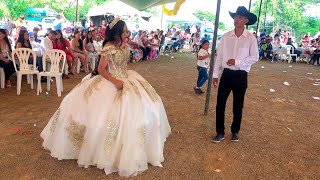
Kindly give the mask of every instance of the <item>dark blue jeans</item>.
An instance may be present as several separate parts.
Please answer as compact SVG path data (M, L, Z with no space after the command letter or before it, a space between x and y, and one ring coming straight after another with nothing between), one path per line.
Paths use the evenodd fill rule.
M43 66L42 57L38 57L37 55L36 60L36 64L38 68L38 71L41 72L43 71ZM33 60L31 57L28 61L28 64L33 64Z
M199 88L203 86L203 85L208 79L208 75L207 68L202 67L198 66L197 65L198 72L197 87L199 87Z
M13 63L13 61L10 61L7 63L1 60L0 61L0 67L4 69L5 76L5 80L9 80L10 76L14 74L15 73L15 69Z

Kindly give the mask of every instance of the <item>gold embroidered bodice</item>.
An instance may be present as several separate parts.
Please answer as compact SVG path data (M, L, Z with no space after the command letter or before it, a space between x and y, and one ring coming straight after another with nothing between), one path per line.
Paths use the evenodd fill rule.
M101 54L102 56L106 57L107 60L109 60L107 70L113 77L122 78L126 78L128 77L127 70L127 64L130 57L130 52L126 45L125 49L124 47L123 49L115 46L109 46L102 49Z

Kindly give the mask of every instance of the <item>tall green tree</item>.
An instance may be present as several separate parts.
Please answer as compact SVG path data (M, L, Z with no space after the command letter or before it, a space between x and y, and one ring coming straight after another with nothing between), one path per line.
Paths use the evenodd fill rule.
M4 3L8 10L9 10L9 14L13 19L17 19L21 14L25 15L27 9L30 8L43 8L46 6L55 10L59 13L63 11L65 15L66 18L71 21L74 21L76 17L76 5L75 0L21 0L5 0ZM80 4L78 8L79 11L80 19L86 18L89 9L97 5L103 4L104 3L109 1L111 0L83 0L84 4L82 6Z
M271 17L266 20L266 24L271 24L275 27L291 27L294 31L296 38L300 38L303 33L309 32L313 34L320 30L319 29L320 25L320 21L315 19L316 18L302 16L305 11L306 5L311 4L318 5L320 4L320 0L264 0L262 6L259 26L260 28L260 32L262 31L263 27L262 23L264 22L265 12L267 17ZM256 1L253 5L253 13L258 14L260 3L260 1Z
M212 22L216 21L215 20L215 15L212 13L208 11L199 10L195 12L192 14L198 18L198 19L202 21L206 20Z
M0 9L0 18L2 18L3 17L5 13L4 14L4 10Z
M212 13L208 11L205 11L199 10L194 13L192 14L195 16L200 20L203 21L205 20L210 22L214 22L215 20L215 15ZM225 24L223 22L219 22L219 29L223 30L227 30L231 28L229 27Z

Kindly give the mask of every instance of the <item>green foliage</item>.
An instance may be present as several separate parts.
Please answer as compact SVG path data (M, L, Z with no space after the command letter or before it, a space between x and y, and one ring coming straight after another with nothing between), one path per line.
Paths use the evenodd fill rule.
M4 10L0 9L0 17L1 19L4 15Z
M309 32L313 34L318 31L320 26L320 22L313 18L309 17L304 17L302 12L305 12L305 6L311 4L319 4L320 0L268 0L264 0L262 6L260 20L260 33L264 27L262 25L264 16L266 11L266 5L267 7L267 16L274 18L271 20L267 21L267 24L271 24L276 27L277 26L289 26L293 29L297 39L301 37L303 33ZM258 15L260 1L256 1L253 5L253 12Z
M194 13L192 14L195 16L200 20L203 21L205 20L210 22L214 22L215 20L215 15L212 13L208 11L205 11L199 10ZM228 26L222 22L219 22L219 29L223 30L227 30L231 28L231 27Z
M152 15L152 16L156 16L159 15L159 14L156 8L150 8L143 11L146 12Z
M46 6L55 10L59 13L63 11L65 16L68 20L73 21L77 20L76 19L76 3L71 3L76 0L69 1L71 0L5 0L4 4L8 9L9 10L9 14L13 19L17 19L20 14L25 15L27 9L30 8L42 8ZM109 1L111 0L82 0L84 1L84 5L78 7L80 20L87 17L88 10L93 7L104 3ZM1 16L1 11L0 13L0 18Z
M212 22L216 21L215 20L215 15L212 13L208 11L205 11L199 10L194 13L192 14L195 16L200 20L202 21L205 20Z

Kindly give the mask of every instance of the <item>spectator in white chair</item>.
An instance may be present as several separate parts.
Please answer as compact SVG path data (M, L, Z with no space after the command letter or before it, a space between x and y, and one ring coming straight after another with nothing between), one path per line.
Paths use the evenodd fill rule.
M51 30L47 33L49 34L42 40L42 44L44 51L47 51L53 49L53 42L56 38L57 33L55 32L57 31Z
M86 36L83 41L83 43L86 53L90 56L88 57L92 57L96 59L97 60L99 56L99 55L96 50L94 46L93 39L93 34L92 34L93 32L92 31L88 31L88 34L87 32Z
M22 48L27 48L32 49L32 47L31 43L29 39L29 35L27 30L20 30L20 32L16 45L15 49ZM38 71L42 72L43 70L42 57L38 57L37 55L36 59L37 63L36 61L37 68L38 66ZM32 55L30 55L30 59L29 59L28 63L31 64L33 63L33 59Z
M81 32L77 30L76 29L74 33L75 37L71 42L71 46L74 53L76 57L80 58L81 63L82 65L82 69L85 73L89 72L88 69L87 64L88 66L89 57L85 51L85 49L83 43L81 39Z
M54 49L53 42L56 40L57 32L53 30L50 30L47 37L42 40L42 46L44 50L44 51L48 51ZM63 80L64 79L69 79L70 77L64 73L62 75Z
M66 54L66 58L68 66L68 71L73 75L77 74L76 73L77 57L76 57L71 49L71 48L70 44L68 40L64 38L61 30L56 30L57 36L56 34L56 38L53 42L53 49L58 49L64 51Z
M288 38L286 45L291 45L294 49L294 54L298 54L297 55L298 58L301 54L301 51L297 50L296 48L292 43L292 38ZM292 57L293 62L297 61L296 60L296 57Z
M10 61L11 51L12 53L11 45L4 29L0 29L0 67L3 68L5 75L5 87L9 88L11 85L10 76L14 74L15 72L13 61Z

